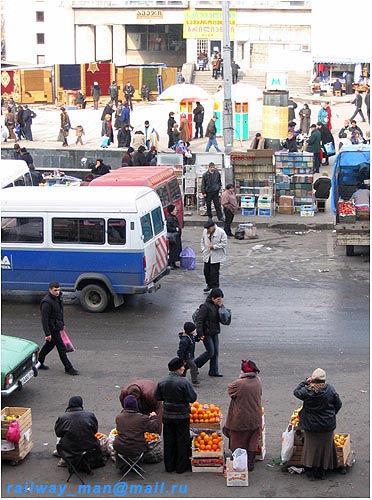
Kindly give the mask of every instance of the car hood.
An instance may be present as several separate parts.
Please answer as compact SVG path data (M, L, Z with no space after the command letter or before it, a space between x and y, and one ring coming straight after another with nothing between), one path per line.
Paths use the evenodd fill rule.
M1 335L1 369L2 375L5 375L18 366L24 359L28 357L40 347L35 342L25 339L5 335Z

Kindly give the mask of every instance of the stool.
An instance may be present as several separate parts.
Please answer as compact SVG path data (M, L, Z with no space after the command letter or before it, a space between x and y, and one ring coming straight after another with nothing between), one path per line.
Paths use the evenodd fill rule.
M76 106L78 109L82 109L82 104L81 103L77 103Z
M123 480L127 475L130 471L133 471L143 479L145 479L142 473L145 473L144 469L139 465L139 463L142 459L144 455L143 451L139 456L135 458L131 457L125 457L119 453L117 453L117 457L124 462L123 466L119 468L121 472L124 473L119 482L122 482Z
M336 90L335 92L335 96L340 97L342 94L343 93L339 90Z
M316 211L321 212L326 212L326 205L327 199L315 199L315 201Z
M64 459L67 464L69 475L67 481L68 483L70 479L75 473L83 485L85 484L82 478L79 473L84 472L91 475L91 469L89 463L89 455L97 452L95 447L95 449L83 451L80 455L78 455L72 459L69 457L67 457L65 450L57 443L57 451L59 456Z

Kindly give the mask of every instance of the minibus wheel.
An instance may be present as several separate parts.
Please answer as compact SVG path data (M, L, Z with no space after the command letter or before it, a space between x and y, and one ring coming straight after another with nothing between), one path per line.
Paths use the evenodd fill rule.
M109 293L106 288L101 286L97 284L89 284L82 289L80 295L80 301L83 308L89 312L94 312L99 313L104 311L107 307L109 303Z

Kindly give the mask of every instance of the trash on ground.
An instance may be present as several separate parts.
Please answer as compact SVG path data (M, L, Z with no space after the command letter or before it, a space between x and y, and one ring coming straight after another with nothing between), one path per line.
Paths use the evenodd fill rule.
M319 269L319 271L318 269L319 273L323 273L330 272L330 270L328 269Z

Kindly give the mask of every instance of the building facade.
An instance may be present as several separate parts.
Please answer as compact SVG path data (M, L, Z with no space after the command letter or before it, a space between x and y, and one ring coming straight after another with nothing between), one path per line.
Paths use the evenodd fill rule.
M14 1L3 0L3 60L33 64L77 64L95 61L112 62L118 66L139 64L164 63L168 66L181 66L185 63L195 63L201 50L209 56L222 47L221 1L169 0L17 0L17 11L22 13L22 28L20 41L19 16L14 14ZM232 56L243 69L254 68L264 69L307 70L311 65L311 0L230 0L232 33L231 40Z

